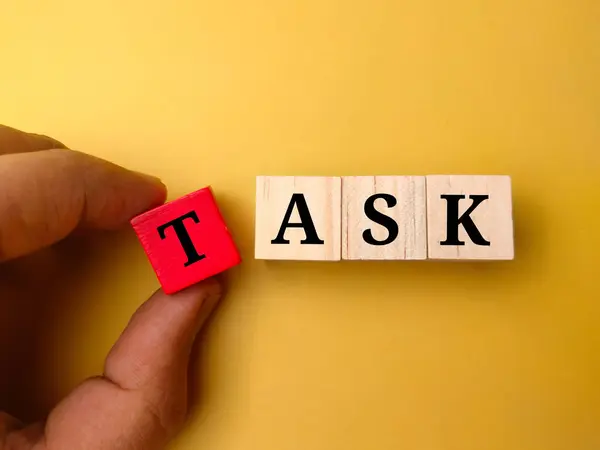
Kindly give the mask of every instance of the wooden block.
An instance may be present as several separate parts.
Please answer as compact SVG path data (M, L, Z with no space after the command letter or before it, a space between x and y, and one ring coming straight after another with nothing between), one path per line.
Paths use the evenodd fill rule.
M255 258L273 260L310 260L339 261L341 250L341 177L312 177L258 176L256 180Z
M239 264L242 260L218 208L210 187L206 187L140 215L133 219L131 223L165 292L169 294L173 293Z
M428 259L488 260L514 260L514 249L511 186L510 176L442 175L432 175L427 178Z
M427 258L426 200L425 176L358 176L358 177L342 177L342 260L422 260Z

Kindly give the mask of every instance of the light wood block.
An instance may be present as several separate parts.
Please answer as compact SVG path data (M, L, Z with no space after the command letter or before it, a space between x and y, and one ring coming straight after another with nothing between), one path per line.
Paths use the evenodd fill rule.
M426 198L425 176L355 176L357 177L342 177L342 260L422 260L427 258Z
M428 259L478 260L514 260L514 249L511 182L510 176L444 175L432 175L427 177Z
M258 176L256 182L255 259L288 260L339 261L341 257L341 177ZM288 223L292 226L285 227Z

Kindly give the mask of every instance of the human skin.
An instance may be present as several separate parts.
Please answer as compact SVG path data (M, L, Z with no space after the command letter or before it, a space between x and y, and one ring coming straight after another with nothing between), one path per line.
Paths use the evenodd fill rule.
M68 253L70 241L94 239L94 234L125 228L132 217L165 202L167 189L159 180L67 148L61 143L48 137L24 132L0 125L0 343L0 412L15 401L9 396L17 390L19 380L13 375L28 370L14 365L30 365L29 355L20 355L16 363L8 348L27 331L18 306L29 305L33 311L40 302L55 301L52 295L58 293L51 280L67 280L61 258ZM34 423L23 423L8 411L0 413L0 450L135 450L156 450L165 448L184 423L189 408L188 377L190 352L199 332L222 295L222 286L219 280L212 278L169 297L159 289L138 309L106 358L102 374L84 381L54 407L44 420Z

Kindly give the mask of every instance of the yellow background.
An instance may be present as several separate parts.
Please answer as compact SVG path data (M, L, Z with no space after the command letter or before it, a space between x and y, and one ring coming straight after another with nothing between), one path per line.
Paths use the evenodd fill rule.
M189 425L172 448L224 450L587 450L600 448L600 296L597 285L600 217L600 4L597 0L303 0L101 0L5 0L0 3L0 123L56 137L68 145L163 178L174 198L211 183L246 261L230 273L231 291L210 327L195 360L201 370L194 382L201 391ZM253 260L255 175L425 174L430 173L510 174L513 178L517 260L507 263L354 262L350 263L267 263ZM135 238L129 235L108 249L87 295L51 317L44 359L37 370L48 378L38 393L50 403L83 378L102 369L102 359L137 306L159 285Z

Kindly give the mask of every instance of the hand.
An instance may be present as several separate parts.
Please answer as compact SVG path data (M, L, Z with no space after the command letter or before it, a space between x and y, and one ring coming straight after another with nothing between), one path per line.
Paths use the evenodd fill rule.
M189 354L197 333L221 296L221 285L213 278L170 297L159 290L137 311L106 359L103 375L86 380L57 405L43 422L25 425L7 413L0 412L0 449L80 450L163 449L185 420L188 405L186 392ZM9 335L12 329L25 325L10 322L15 305L48 300L34 297L48 289L43 274L57 267L43 266L42 252L63 252L62 245L77 234L98 230L112 230L127 226L132 217L165 201L166 189L157 179L133 172L84 154L69 150L53 139L0 126L0 320L10 326L0 323L0 386L7 386L2 378L11 372L6 354L17 337ZM6 405L6 390L0 390L0 410Z

